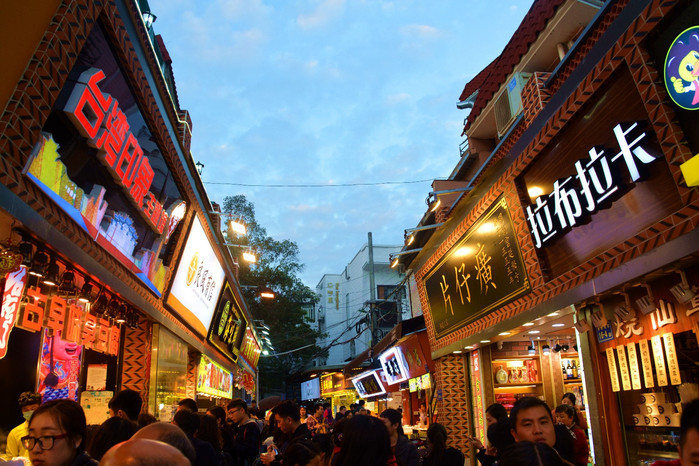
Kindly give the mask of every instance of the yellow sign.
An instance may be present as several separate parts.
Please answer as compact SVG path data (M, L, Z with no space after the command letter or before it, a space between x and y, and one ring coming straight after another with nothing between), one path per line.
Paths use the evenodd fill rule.
M607 357L611 383L613 391L616 392L620 391L619 379L617 370L616 359L614 355L614 348L610 347L606 349L606 353Z
M667 374L664 356L663 355L663 347L662 340L660 335L656 335L651 338L651 342L653 351L653 357L655 364L656 372L658 380L658 385L662 387L668 385Z
M680 168L686 183L688 187L695 186L699 186L699 153L686 162L680 165Z
M639 364L637 351L635 343L630 343L627 345L628 353L628 359L633 390L638 390L642 388L641 381Z
M639 343L640 352L644 378L646 388L653 388L655 385L653 374L652 365L652 361L648 344L648 340L640 340Z
M627 360L626 353L626 348L623 344L615 348L617 353L620 368L621 378L623 390L631 390L631 382Z
M662 336L668 361L668 370L670 378L670 383L673 385L681 385L681 379L679 369L679 364L677 358L673 334L671 333L666 333L662 335Z

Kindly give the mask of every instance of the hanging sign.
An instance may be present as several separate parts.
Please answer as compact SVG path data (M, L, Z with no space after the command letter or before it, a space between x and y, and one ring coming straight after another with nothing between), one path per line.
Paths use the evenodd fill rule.
M240 355L250 366L252 368L253 372L257 366L261 352L261 348L251 329L247 328L245 334L242 346L241 345Z
M381 363L389 385L393 385L404 381L408 379L408 370L406 361L400 347L394 347L382 353L379 357Z
M639 364L637 351L635 343L630 343L627 345L628 353L628 361L629 363L632 387L633 390L638 390L642 388L641 383Z
M626 347L622 345L615 348L616 349L619 365L623 390L631 390L631 382L626 353Z
M535 204L527 206L526 215L535 247L539 249L549 244L556 238L562 236L570 229L588 222L591 215L604 208L631 187L621 184L620 166L625 166L633 183L646 178L643 168L659 158L651 154L640 144L647 134L638 130L639 122L628 125L618 124L612 129L620 149L616 154L596 146L589 149L589 159L581 159L575 162L576 174L563 179L556 180L553 185L553 192L547 195L538 197Z
M664 69L664 79L666 88L670 97L676 105L687 110L699 110L699 78L697 74L697 63L699 59L696 54L699 49L699 26L694 26L685 30L675 38L667 52Z
M656 373L658 381L658 386L668 386L667 374L664 356L663 355L663 349L662 338L659 334L651 338L652 349L653 353L653 358L655 365Z
M237 361L241 345L242 345L247 321L230 284L226 282L222 293L217 305L212 323L209 329L208 339L211 344L217 348L234 363Z
M620 391L620 387L618 374L615 355L614 354L614 348L611 347L606 349L606 353L608 364L612 389L615 393L616 392Z
M435 333L438 338L479 319L490 312L527 293L531 290L512 220L505 198L501 196L484 215L480 217L433 268L425 275L424 284Z
M204 355L202 354L197 374L197 385L196 389L198 393L225 398L231 399L233 392L233 376L230 372Z
M675 346L673 333L664 333L662 337L668 362L668 371L670 378L670 383L673 385L681 385L681 380L678 361Z
M647 388L651 388L655 387L652 364L652 360L647 340L639 340L639 346L643 371L645 386Z
M16 271L7 274L5 280L5 286L2 299L2 305L0 313L0 359L4 358L7 352L7 347L11 331L14 327L18 312L20 308L20 303L27 281L28 274L26 267L21 267Z

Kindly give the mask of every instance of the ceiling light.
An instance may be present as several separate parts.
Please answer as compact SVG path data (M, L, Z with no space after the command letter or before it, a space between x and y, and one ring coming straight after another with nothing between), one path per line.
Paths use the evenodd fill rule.
M553 326L551 327L563 327L566 325L563 323L556 323L551 325Z
M506 336L511 334L511 332L503 332L499 333L499 336Z
M474 349L474 346L472 345L467 345L469 346L466 346L463 348L469 350Z
M480 343L485 343L483 344L487 343L490 343L490 340L486 339L485 340L481 340Z
M549 314L548 315L549 317L556 316L559 314L558 311L555 311Z
M541 332L538 330L532 330L527 333L531 334L538 334Z
M523 324L523 326L528 327L533 326L536 324L532 322L528 322L528 323Z
M453 354L462 354L462 351L460 350L457 350L453 351Z

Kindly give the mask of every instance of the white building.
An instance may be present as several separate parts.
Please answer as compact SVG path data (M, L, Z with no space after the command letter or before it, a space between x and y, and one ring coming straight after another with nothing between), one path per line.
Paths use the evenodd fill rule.
M369 246L365 243L345 268L342 274L327 274L322 277L315 290L321 298L313 313L309 314L309 318L325 336L318 340L317 345L322 348L329 347L327 357L318 357L314 362L314 366L337 365L349 361L369 347L371 340L371 309L374 308L375 333L376 343L401 320L412 317L406 291L406 285L402 282L404 277L398 270L390 267L389 254L400 251L400 246L373 245L373 270L370 264ZM373 298L373 307L371 294L372 272L375 292ZM396 289L400 283L400 293Z

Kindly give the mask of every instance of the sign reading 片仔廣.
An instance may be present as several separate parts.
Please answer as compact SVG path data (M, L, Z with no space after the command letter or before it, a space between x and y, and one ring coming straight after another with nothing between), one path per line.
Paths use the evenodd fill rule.
M564 234L570 229L587 222L590 216L599 210L609 206L612 202L630 188L621 182L620 166L625 166L633 183L645 178L643 167L659 159L650 153L641 144L647 133L638 131L639 123L627 125L618 124L612 129L620 150L614 154L608 154L606 149L598 147L589 148L589 159L580 159L574 163L576 174L565 178L556 180L553 184L553 190L550 194L538 197L535 204L527 206L526 215L535 247L542 248Z
M436 337L441 337L484 316L491 311L525 294L531 290L510 214L505 198L501 196L483 216L479 218L434 267L426 275L423 280Z

